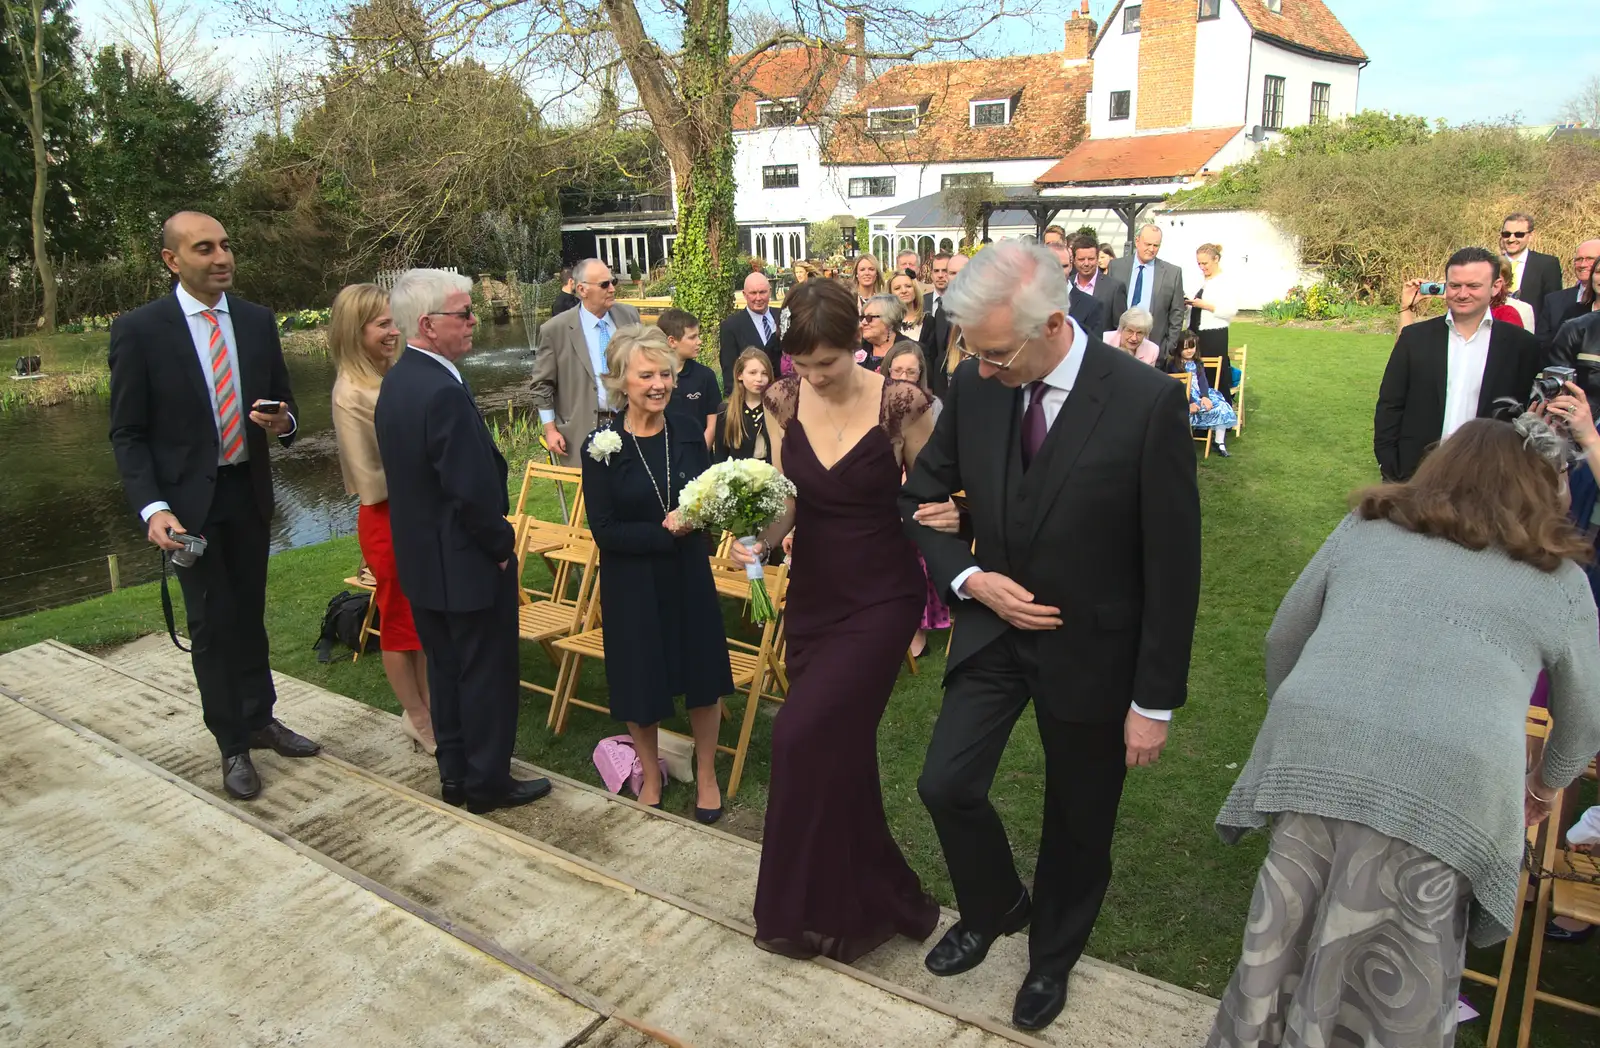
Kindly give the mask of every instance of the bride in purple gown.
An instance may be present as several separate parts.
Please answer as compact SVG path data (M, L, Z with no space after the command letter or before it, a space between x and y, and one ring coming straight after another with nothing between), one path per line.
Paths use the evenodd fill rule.
M925 604L926 586L914 546L904 533L897 505L900 477L933 432L929 396L914 384L890 380L853 362L860 341L857 306L848 290L830 281L809 281L790 294L784 349L797 372L772 385L765 398L775 438L773 463L798 487L792 509L765 534L758 557L792 530L793 570L785 614L790 690L774 724L769 795L755 908L758 946L791 956L855 960L897 934L924 940L936 929L940 907L926 893L889 832L882 799L877 756L877 729Z

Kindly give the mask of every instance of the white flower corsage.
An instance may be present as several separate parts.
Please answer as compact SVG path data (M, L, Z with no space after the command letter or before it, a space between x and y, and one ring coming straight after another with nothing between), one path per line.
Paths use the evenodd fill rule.
M620 434L610 429L605 429L596 433L590 443L589 453L592 459L608 465L610 456L622 450L623 443Z

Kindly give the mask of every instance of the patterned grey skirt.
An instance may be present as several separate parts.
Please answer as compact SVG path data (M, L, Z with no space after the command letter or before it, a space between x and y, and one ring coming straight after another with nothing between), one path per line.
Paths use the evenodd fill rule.
M1223 997L1206 1048L1449 1048L1455 1041L1457 995L1464 963L1471 885L1458 871L1409 844L1353 822L1287 812L1274 816L1270 848L1255 887L1240 961Z

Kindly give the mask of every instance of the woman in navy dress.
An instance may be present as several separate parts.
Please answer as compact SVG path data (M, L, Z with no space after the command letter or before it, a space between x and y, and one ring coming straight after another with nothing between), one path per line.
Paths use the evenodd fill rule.
M785 614L790 691L773 727L771 775L755 908L757 946L793 957L824 955L849 963L899 933L921 941L934 932L940 913L889 833L876 755L878 727L924 606L926 586L914 546L904 533L897 501L901 475L931 435L930 397L913 383L894 381L855 365L857 309L849 290L831 282L812 281L794 290L786 304L791 320L784 344L799 372L768 389L767 402L777 467L798 487L795 505L762 539L769 549L793 527L793 570Z
M668 410L678 360L657 328L637 325L619 329L608 345L606 385L619 412L611 424L588 435L582 457L583 482L589 525L600 553L600 591L610 715L626 724L645 773L639 801L659 808L663 785L658 760L657 725L674 713L674 697L684 695L695 741L697 789L696 818L709 825L723 814L715 767L720 698L734 690L720 606L711 573L707 538L679 522L677 508L682 487L710 466L703 421Z

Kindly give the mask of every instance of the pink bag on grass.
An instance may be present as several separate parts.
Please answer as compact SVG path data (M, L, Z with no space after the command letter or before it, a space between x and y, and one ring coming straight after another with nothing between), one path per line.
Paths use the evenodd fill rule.
M602 739L597 745L593 753L593 761L608 792L619 793L625 784L637 797L642 787L644 769L628 735L620 735ZM663 783L667 777L667 767L664 759L659 759Z

